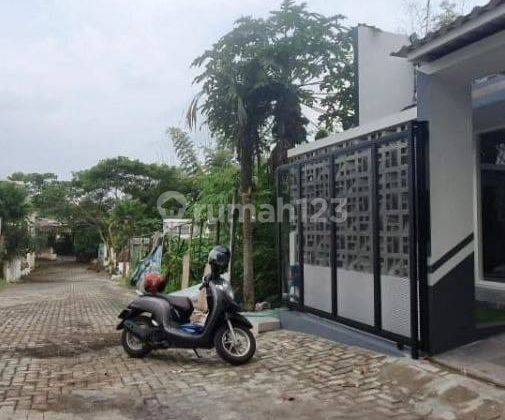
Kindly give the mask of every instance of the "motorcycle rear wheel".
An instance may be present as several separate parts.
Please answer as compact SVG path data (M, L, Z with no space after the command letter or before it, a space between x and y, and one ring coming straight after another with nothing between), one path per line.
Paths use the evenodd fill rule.
M214 344L217 352L220 357L227 362L233 365L241 365L246 363L254 356L256 349L256 341L254 336L250 330L240 325L234 325L233 327L238 343L234 344L232 341L231 333L229 329L226 325L219 328L214 338Z
M130 332L123 328L121 339L121 343L125 351L130 357L135 358L142 358L148 355L152 350L149 345L141 340ZM137 323L142 328L149 329L151 325L151 318L144 316L138 316L132 320Z

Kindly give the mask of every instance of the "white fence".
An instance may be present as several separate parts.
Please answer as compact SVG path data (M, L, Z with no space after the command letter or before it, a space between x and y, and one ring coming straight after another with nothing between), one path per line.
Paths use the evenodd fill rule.
M4 263L3 272L3 278L9 283L13 283L19 281L22 277L27 275L34 269L35 265L35 253L29 253L24 257L17 257L11 260Z

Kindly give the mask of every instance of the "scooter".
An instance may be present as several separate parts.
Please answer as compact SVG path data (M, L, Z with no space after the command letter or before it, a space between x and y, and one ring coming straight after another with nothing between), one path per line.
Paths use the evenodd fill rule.
M220 267L211 264L212 273L204 278L201 288L206 290L207 301L209 313L203 326L190 323L190 317L194 310L191 300L185 297L174 297L159 293L153 294L145 294L135 299L119 315L121 321L117 327L118 330L123 330L121 340L122 345L126 353L131 357L142 358L148 355L152 350L159 349L178 348L193 349L195 353L200 358L197 349L211 349L215 347L218 354L225 361L233 365L239 365L247 363L255 354L256 346L256 340L251 331L253 326L244 316L239 313L241 309L234 299L232 287L220 274Z

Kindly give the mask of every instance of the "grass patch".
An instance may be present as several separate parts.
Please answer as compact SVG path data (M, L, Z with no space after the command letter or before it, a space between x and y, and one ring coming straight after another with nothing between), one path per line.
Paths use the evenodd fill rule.
M504 310L489 308L476 308L476 320L478 324L494 324L501 323L505 324L505 308Z
M7 285L7 283L5 279L1 278L0 279L0 291L6 287Z

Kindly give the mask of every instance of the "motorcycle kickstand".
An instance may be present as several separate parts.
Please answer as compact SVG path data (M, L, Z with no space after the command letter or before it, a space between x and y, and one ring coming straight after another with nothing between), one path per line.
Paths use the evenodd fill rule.
M203 357L198 353L198 352L196 348L193 348L194 353L196 354L197 358L199 358L199 359Z

